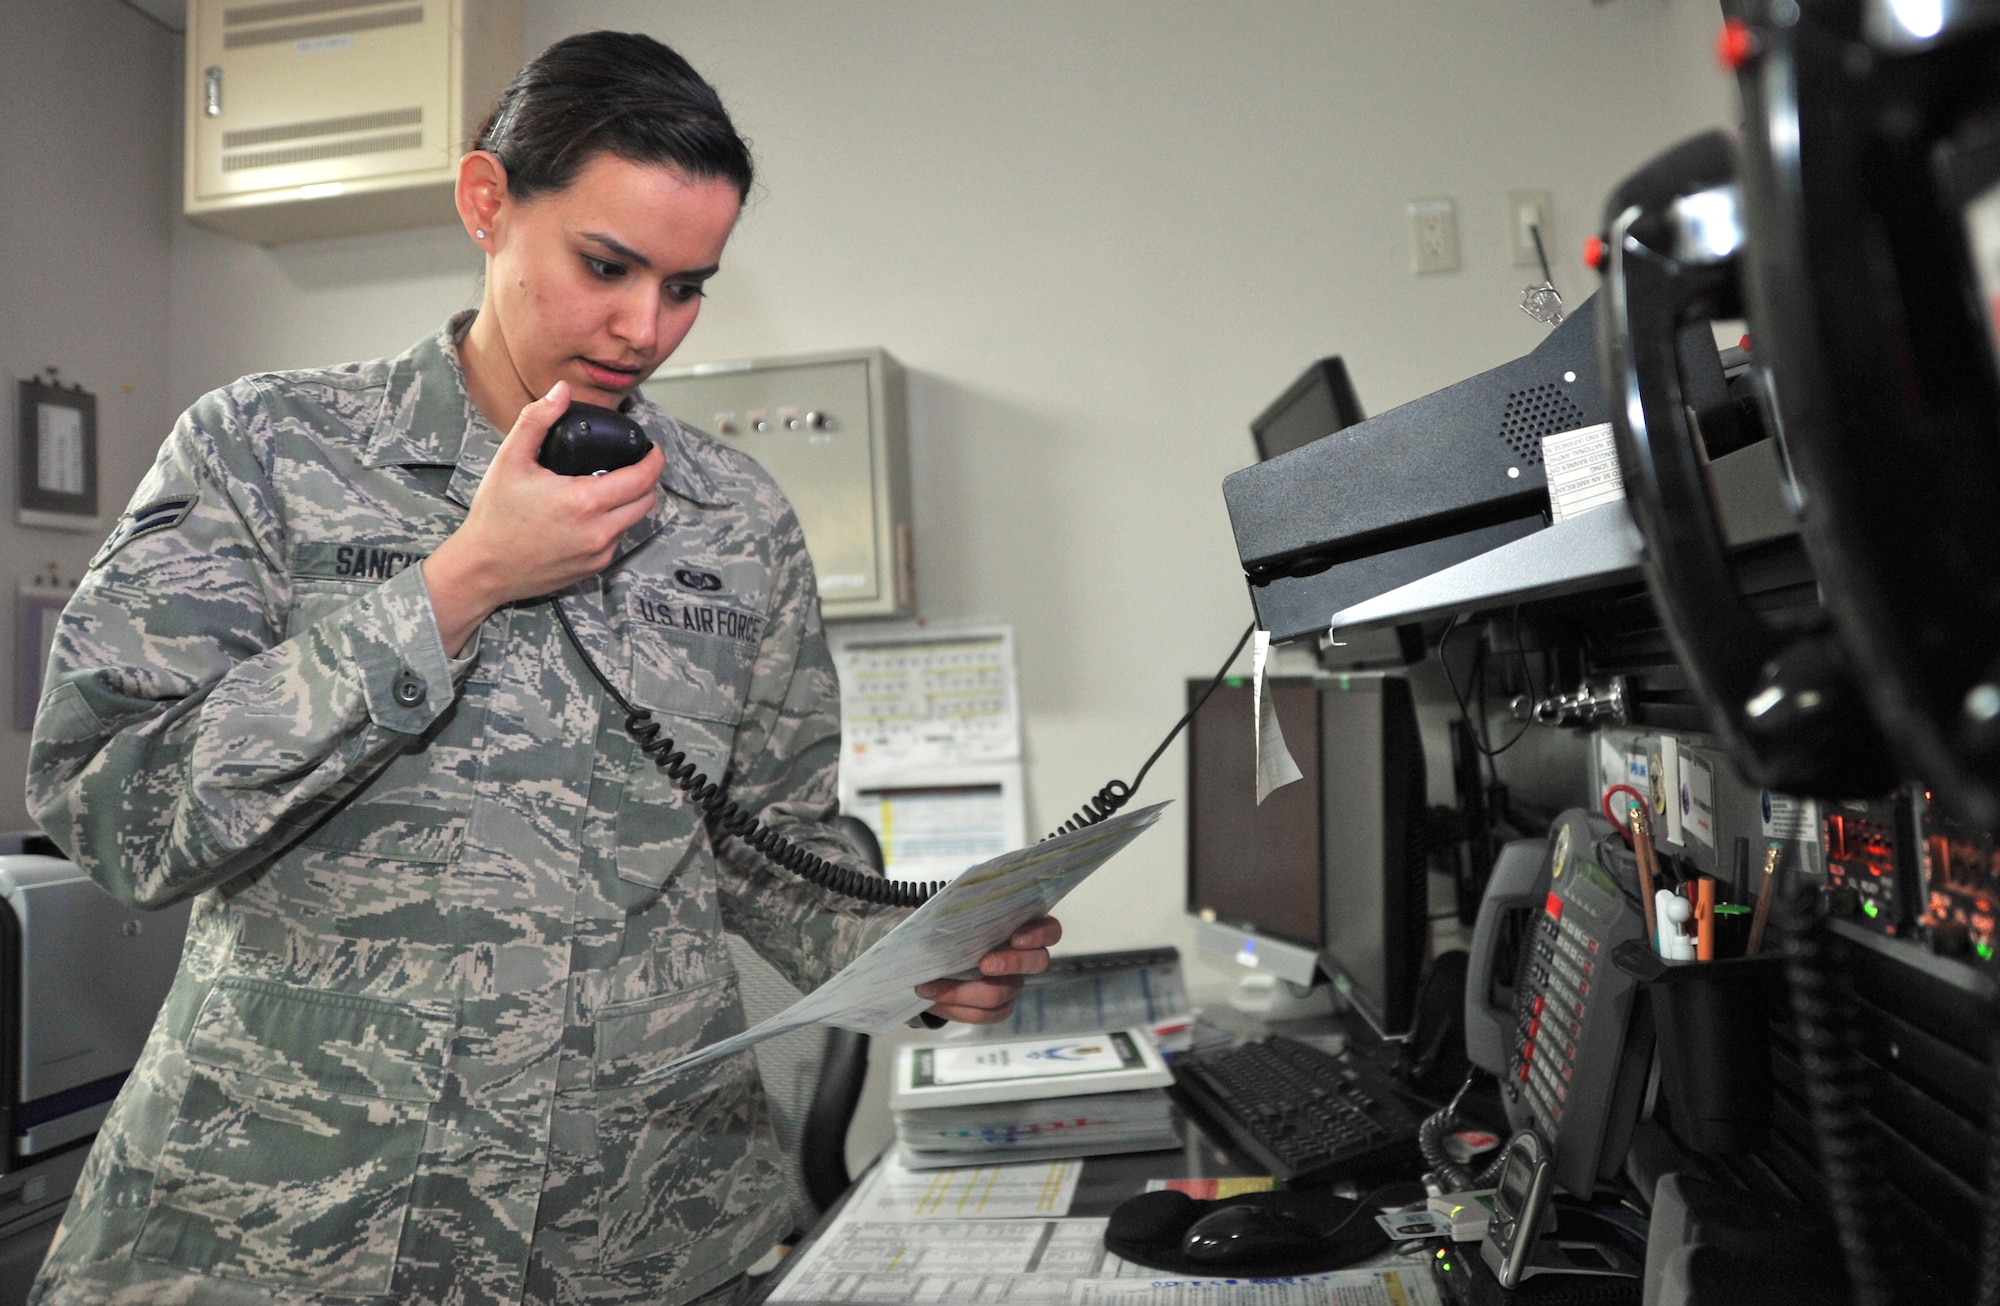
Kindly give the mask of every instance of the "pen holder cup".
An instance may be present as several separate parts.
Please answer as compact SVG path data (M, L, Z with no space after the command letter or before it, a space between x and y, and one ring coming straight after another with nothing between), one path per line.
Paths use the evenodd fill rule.
M1757 1150L1766 1143L1771 1110L1770 1019L1782 978L1782 958L1770 955L1699 962L1669 962L1638 941L1628 941L1614 950L1613 963L1640 982L1651 996L1663 1088L1673 1133L1689 1148L1708 1153L1739 1153Z

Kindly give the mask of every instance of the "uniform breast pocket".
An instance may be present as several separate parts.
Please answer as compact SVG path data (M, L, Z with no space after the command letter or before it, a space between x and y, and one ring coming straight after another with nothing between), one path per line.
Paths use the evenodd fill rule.
M397 1252L430 1111L439 1096L451 1022L380 1000L251 980L224 980L209 994L189 1038L189 1078L156 1169L150 1205L134 1254L198 1273L283 1288L356 1296L390 1293Z
M679 768L691 768L687 778L704 777L708 784L725 786L737 729L745 710L754 660L754 646L729 638L652 628L640 621L631 636L630 697L651 715L663 750L669 740ZM643 896L656 891L671 877L695 845L701 824L699 809L682 787L653 762L636 753L617 819L617 876Z
M596 1020L594 1083L603 1185L599 1202L601 1267L607 1270L650 1258L673 1257L663 1271L679 1283L704 1278L766 1231L769 1220L752 1220L759 1213L790 1219L779 1194L778 1152L758 1086L755 1062L748 1050L651 1084L634 1082L642 1075L687 1052L738 1032L744 1027L734 974L689 991L601 1009Z

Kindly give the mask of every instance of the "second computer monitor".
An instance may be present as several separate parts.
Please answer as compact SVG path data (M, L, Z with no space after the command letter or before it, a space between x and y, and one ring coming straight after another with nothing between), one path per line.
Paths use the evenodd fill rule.
M1319 760L1322 828L1322 919L1321 966L1339 991L1382 1035L1402 1036L1411 1030L1428 940L1428 878L1421 833L1427 811L1425 769L1409 682L1393 675L1339 677L1320 696Z
M1342 358L1336 355L1318 359L1282 394L1250 423L1260 459L1268 460L1364 420L1364 414Z
M1187 908L1207 923L1231 927L1231 948L1254 953L1259 939L1317 952L1318 967L1379 1032L1397 1036L1409 1030L1428 939L1426 878L1418 832L1425 809L1424 767L1409 684L1398 676L1275 677L1267 685L1288 745L1305 778L1256 803L1253 696L1248 682L1232 682L1217 690L1189 724L1189 828ZM1190 683L1191 698L1206 686Z

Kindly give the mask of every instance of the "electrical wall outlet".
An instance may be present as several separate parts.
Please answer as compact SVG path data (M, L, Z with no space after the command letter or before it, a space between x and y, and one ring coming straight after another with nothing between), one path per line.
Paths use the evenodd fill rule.
M1536 250L1533 229L1538 227L1543 248L1553 260L1554 242L1552 196L1548 190L1510 190L1506 195L1507 219L1512 265L1518 267L1533 267L1539 269L1541 262Z
M1419 274L1453 272L1460 268L1460 256L1454 204L1451 199L1428 199L1408 202L1407 211L1410 227L1412 271Z

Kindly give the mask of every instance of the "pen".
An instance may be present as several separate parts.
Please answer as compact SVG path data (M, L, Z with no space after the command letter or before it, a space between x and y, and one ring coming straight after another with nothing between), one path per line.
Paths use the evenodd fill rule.
M1702 877L1696 881L1695 921L1697 930L1697 959L1704 962L1714 960L1714 915L1716 882L1712 878Z
M1655 898L1655 878L1652 860L1654 853L1652 845L1649 821L1642 803L1633 802L1628 805L1628 819L1631 824L1634 848L1640 881L1640 896L1649 944L1658 952L1662 952Z
M1764 865L1764 870L1744 955L1748 957L1758 955L1768 921L1775 878L1774 874L1782 851L1782 845L1774 841L1768 845Z

